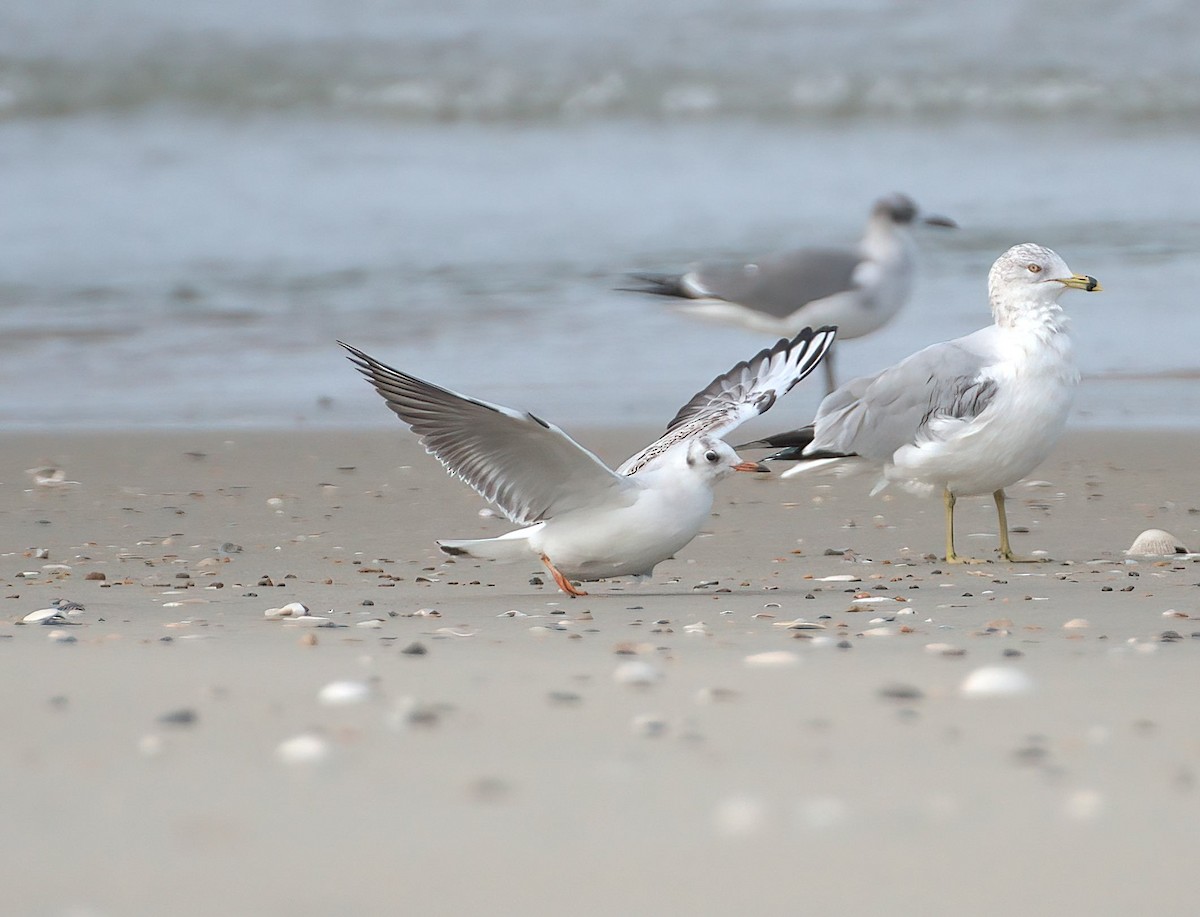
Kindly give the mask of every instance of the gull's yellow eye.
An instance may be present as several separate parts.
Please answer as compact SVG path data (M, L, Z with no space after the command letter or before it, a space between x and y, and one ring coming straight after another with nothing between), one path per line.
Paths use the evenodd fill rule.
M1033 263L1028 265L1028 270L1032 273L1036 274L1042 272L1042 268L1039 264Z

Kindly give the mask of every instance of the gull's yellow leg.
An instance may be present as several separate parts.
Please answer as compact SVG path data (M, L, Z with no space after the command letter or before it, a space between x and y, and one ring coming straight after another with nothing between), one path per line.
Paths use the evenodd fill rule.
M995 491L993 495L997 511L999 528L1000 552L1001 557L1004 561L1014 563L1026 563L1045 562L1049 558L1026 557L1013 554L1009 541L1009 534L1005 504L1006 496L1003 489Z
M977 564L990 562L985 559L961 557L956 553L954 545L954 510L956 502L956 496L946 488L943 495L945 508L946 546L946 562L950 564Z

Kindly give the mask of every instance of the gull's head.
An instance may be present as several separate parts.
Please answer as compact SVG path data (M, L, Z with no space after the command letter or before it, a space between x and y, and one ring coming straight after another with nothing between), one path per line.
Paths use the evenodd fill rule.
M1103 289L1094 277L1073 273L1060 256L1049 248L1033 243L1024 243L1012 247L997 259L989 273L989 298L998 320L1029 307L1037 308L1054 304L1067 288L1081 289L1090 292L1099 291Z
M691 472L715 482L736 471L751 472L766 472L770 470L759 463L743 461L731 446L722 440L707 436L700 436L688 442L685 455L686 466Z
M921 210L912 198L902 193L896 192L880 198L874 202L872 213L873 219L886 221L899 226L908 226L918 221ZM957 223L948 217L933 215L925 215L919 221L931 225L949 228L957 228Z

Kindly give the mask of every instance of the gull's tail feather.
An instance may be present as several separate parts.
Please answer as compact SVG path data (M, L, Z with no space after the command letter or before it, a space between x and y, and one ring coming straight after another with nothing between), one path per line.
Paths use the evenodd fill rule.
M629 273L631 281L640 285L633 285L615 288L620 291L645 293L677 298L693 298L693 295L683 283L683 275L655 273Z
M494 538L474 539L439 539L437 543L442 552L451 556L460 556L502 562L517 562L531 559L531 550L528 541L532 533L542 527L543 523L516 530Z
M811 445L814 439L814 428L812 424L802 428L770 436L737 446L737 450L760 448L772 448L780 450L765 457L762 461L793 461L801 463L784 473L785 478L806 471L810 471L856 457L855 453L843 453L826 450L806 451Z

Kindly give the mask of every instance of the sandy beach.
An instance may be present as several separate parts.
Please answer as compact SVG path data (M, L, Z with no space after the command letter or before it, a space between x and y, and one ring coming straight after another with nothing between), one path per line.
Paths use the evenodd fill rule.
M447 562L433 539L495 534L508 527L397 427L363 431L10 434L0 448L5 540L0 558L5 912L30 915L623 914L1193 914L1198 904L1190 873L1200 809L1200 592L1195 558L1129 559L1122 553L1144 528L1166 528L1195 551L1200 545L1196 464L1200 432L1072 432L1033 478L1009 490L1015 550L1047 552L1044 565L942 565L942 503L895 493L870 498L868 479L743 477L720 486L710 528L646 584L600 583L570 600L538 568ZM959 504L960 550L994 554L996 520L988 498ZM650 431L576 433L603 458L618 461L648 439ZM45 624L20 623L58 598L82 605ZM57 465L70 483L38 485L25 469ZM297 601L314 621L265 614Z

